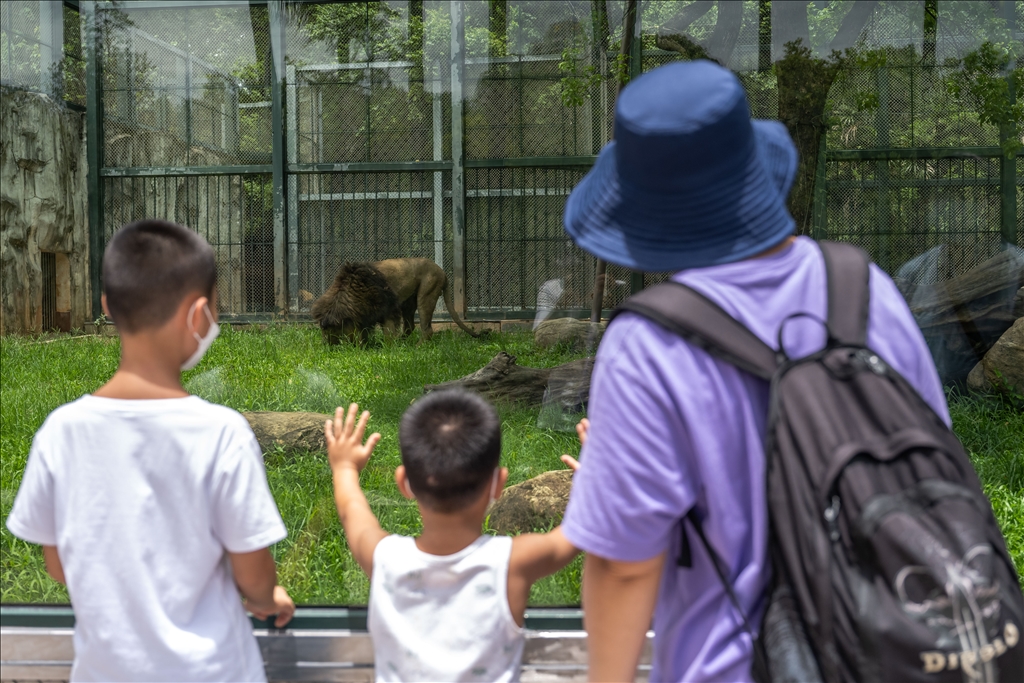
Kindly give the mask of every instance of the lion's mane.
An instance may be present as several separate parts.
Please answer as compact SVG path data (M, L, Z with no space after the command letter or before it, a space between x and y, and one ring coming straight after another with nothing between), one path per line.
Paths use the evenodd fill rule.
M341 266L332 284L322 296L314 302L311 311L312 317L318 322L326 337L333 343L337 340L329 338L340 333L345 321L351 321L356 330L364 337L375 325L401 318L397 299L384 276L371 264L364 262L348 262Z

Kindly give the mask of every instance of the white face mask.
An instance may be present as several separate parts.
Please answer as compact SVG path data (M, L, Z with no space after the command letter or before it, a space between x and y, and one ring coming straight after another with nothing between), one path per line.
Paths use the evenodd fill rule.
M219 325L214 320L207 305L204 305L204 310L210 323L209 330L205 336L200 336L197 331L193 328L192 320L198 300L189 308L188 319L188 325L198 343L197 349L181 366L182 371L190 370L197 365L219 334Z

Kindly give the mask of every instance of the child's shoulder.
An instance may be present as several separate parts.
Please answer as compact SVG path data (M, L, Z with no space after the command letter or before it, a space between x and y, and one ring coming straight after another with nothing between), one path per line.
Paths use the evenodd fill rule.
M58 407L45 420L38 433L47 434L89 423L109 425L116 420L120 429L131 429L135 427L150 434L161 429L177 431L186 426L191 430L202 431L237 432L248 436L254 433L245 417L235 410L225 406L211 403L195 396L171 399L133 400L106 398L86 394L76 400Z

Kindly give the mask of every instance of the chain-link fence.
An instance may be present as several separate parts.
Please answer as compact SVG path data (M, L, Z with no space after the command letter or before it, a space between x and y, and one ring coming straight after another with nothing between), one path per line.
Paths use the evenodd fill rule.
M594 260L567 241L561 224L565 200L611 135L617 77L646 71L673 60L712 57L739 73L755 117L784 118L793 103L774 66L787 54L785 43L797 37L823 65L832 50L847 50L829 88L813 213L814 235L861 243L890 273L935 246L948 244L939 278L960 274L998 250L1008 233L1021 242L1021 212L1009 216L1006 206L1021 206L1021 156L1002 161L1007 132L982 120L962 58L987 42L1020 39L1021 2L1009 19L998 3L876 2L858 25L853 2L806 3L803 16L791 12L799 3L642 1L631 67L620 60L625 1L416 0L332 3L270 1L265 4L99 3L93 31L102 63L94 83L102 108L102 235L135 218L155 214L184 222L205 234L217 251L222 277L221 309L230 316L303 315L345 261L422 255L442 265L452 282L457 307L472 318L532 317L539 305L577 314L589 309L594 289ZM637 286L666 276L610 269L605 307L613 306ZM6 2L4 27L16 23Z
M4 86L41 92L79 108L85 105L84 79L85 71L80 16L76 5L66 4L60 0L4 0L0 5L0 83Z

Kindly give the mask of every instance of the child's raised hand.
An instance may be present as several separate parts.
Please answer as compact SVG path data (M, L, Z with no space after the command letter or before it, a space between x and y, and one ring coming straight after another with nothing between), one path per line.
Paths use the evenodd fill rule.
M356 422L357 404L351 402L346 417L341 407L336 408L334 419L325 422L325 435L329 462L332 470L345 465L352 466L359 472L365 467L373 450L382 437L379 433L373 433L363 442L366 425L370 416L369 411L364 411Z
M577 424L576 429L581 445L585 444L590 426L589 420L584 418ZM567 454L563 454L560 459L567 467L575 472L580 468L580 463L577 459Z
M584 445L587 439L590 427L589 418L582 418L580 422L576 426L576 431L582 447Z

